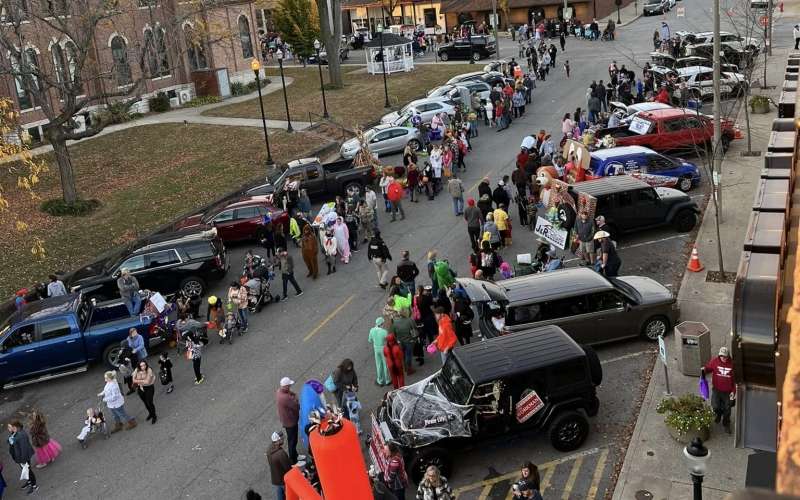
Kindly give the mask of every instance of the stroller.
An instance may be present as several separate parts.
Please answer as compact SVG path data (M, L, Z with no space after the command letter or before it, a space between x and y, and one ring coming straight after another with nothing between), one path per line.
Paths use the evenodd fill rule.
M252 277L243 283L248 289L248 310L252 313L260 312L264 305L277 300L270 291L272 281L274 277L274 273L270 267L262 266L254 270Z
M107 440L110 436L110 432L104 415L100 407L101 401L97 407L87 409L84 425L77 437L83 450L88 447L87 439L92 434L97 434L101 435Z

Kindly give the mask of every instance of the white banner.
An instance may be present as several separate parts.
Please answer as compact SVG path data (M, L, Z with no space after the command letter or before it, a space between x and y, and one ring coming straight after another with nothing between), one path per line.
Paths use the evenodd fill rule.
M566 248L569 233L565 230L556 227L549 221L543 217L539 216L535 227L534 234L541 237L551 244L558 248L562 249Z

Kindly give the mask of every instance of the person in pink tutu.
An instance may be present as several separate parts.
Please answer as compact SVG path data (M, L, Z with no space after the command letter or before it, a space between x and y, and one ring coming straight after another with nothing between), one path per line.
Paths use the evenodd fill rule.
M37 468L42 468L53 462L58 456L62 449L61 445L55 440L50 438L46 423L45 417L36 410L30 415L29 431L31 442L35 450Z

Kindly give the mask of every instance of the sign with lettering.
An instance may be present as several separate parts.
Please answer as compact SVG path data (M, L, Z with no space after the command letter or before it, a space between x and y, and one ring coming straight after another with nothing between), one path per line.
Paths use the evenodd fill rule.
M531 390L526 394L516 403L515 408L516 419L520 424L528 420L544 407L544 403L534 390Z
M555 227L552 223L543 217L539 216L536 223L534 233L556 247L561 249L565 249L567 244L569 233L563 229Z
M629 130L640 135L647 134L651 127L651 122L637 116L638 117L634 117L629 126Z

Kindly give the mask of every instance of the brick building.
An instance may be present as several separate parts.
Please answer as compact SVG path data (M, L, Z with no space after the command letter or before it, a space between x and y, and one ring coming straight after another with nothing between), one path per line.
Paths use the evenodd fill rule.
M271 12L254 6L253 0L230 0L206 1L202 10L194 3L177 0L118 0L118 14L99 24L93 35L82 73L83 87L87 96L105 95L123 91L136 82L141 82L136 95L142 98L134 106L133 111L148 112L148 99L163 91L170 97L172 105L177 105L198 95L229 95L231 82L250 82L254 78L249 63L259 52L258 32L267 31ZM25 16L25 12L53 4L53 0L17 0L23 20L19 25L25 48L22 56L47 79L75 78L76 45L59 30L54 29L38 15ZM15 102L20 112L22 127L36 140L42 137L41 126L47 123L47 117L26 92L18 79L7 70L0 77L0 93ZM107 104L115 98L107 98L93 103L75 118L82 128L92 111ZM55 90L49 94L50 105L59 110L60 95ZM2 67L15 66L10 53L4 53ZM0 30L13 30L13 23L1 23ZM5 12L0 13L1 20L8 19Z

